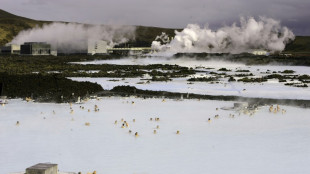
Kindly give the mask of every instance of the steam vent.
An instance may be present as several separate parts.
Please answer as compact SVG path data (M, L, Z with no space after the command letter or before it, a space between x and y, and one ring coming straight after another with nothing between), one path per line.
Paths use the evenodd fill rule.
M26 174L57 174L58 169L58 165L57 164L45 163L39 163L26 169Z

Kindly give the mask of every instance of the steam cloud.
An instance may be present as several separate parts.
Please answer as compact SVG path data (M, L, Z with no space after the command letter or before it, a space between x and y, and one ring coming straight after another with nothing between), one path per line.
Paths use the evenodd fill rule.
M73 23L66 23L54 22L54 23L43 25L43 27L36 27L32 29L22 31L13 39L11 43L16 44L22 44L25 42L46 42L51 44L52 48L56 49L60 52L66 53L79 52L87 49L88 40L106 40L111 47L118 44L127 42L129 40L134 38L136 28L133 26L123 26L111 25L107 26L103 25L89 25Z
M169 42L170 40L169 41L169 36L164 32L163 31L161 35L156 37L155 40L155 41L159 40L163 42L161 43L165 43L165 44Z
M213 31L207 27L202 28L195 24L189 24L182 32L175 31L175 38L169 43L161 42L156 40L152 42L152 48L160 51L161 52L171 53L184 52L196 52L219 53L234 53L249 52L258 49L268 50L272 52L284 50L286 44L295 38L293 32L286 27L282 27L279 21L270 18L260 17L258 21L251 17L246 19L242 17L240 19L240 27L235 23L230 26L226 26L218 29L217 31ZM166 37L162 35L155 39L167 38Z

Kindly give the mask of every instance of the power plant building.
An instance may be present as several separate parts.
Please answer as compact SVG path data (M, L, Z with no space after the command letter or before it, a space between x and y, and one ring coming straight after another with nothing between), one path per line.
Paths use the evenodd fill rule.
M20 54L20 45L12 44L11 44L1 47L1 53L4 54Z
M88 43L88 52L86 52L90 55L101 54L107 54L107 42L105 41L99 40L101 41L93 41L89 40Z
M268 56L269 54L270 53L264 50L255 50L251 53L254 55L264 56Z
M21 44L20 54L23 55L50 55L51 53L51 45L44 42L25 42L22 46Z
M156 51L154 50L150 47L132 47L130 48L111 48L107 49L107 50L109 54L124 55L137 55L146 54Z

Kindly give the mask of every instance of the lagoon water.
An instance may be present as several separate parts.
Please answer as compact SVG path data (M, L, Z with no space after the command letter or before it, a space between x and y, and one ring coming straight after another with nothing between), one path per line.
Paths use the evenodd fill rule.
M269 112L269 106L264 106L252 114L229 110L215 109L217 108L233 106L233 102L193 100L176 101L172 100L110 97L97 100L91 100L81 105L73 104L71 113L70 104L58 104L36 103L19 100L10 100L8 104L0 108L0 172L5 173L23 171L28 167L40 162L47 162L58 163L60 171L91 172L95 170L99 173L119 174L138 173L163 174L170 173L220 173L277 173L281 174L304 173L310 170L308 163L310 159L310 141L309 137L310 129L310 110L286 106L280 106L286 113L279 112L277 113ZM122 118L129 123L129 128L122 128ZM99 107L99 112L94 111L95 104ZM135 137L134 132L138 132L139 136ZM161 120L154 121L156 116ZM157 129L156 135L152 132ZM213 117L218 114L218 119ZM210 117L212 122L207 122ZM18 120L20 125L15 125ZM127 132L132 129L132 133ZM180 134L175 134L179 130Z
M11 99L8 104L0 107L0 169L1 173L21 172L34 164L44 162L58 163L60 171L68 171L85 173L90 172L113 174L162 174L173 173L184 174L193 173L200 174L211 173L216 174L229 173L234 174L247 173L258 174L265 173L280 174L303 173L310 171L308 163L310 159L310 109L287 106L280 106L279 112L269 112L269 106L263 106L254 112L220 109L234 106L234 102L228 101L155 99L151 98L146 99L131 97L105 97L86 101L82 104L73 104L71 109L69 103L61 104L27 102L21 99ZM233 95L255 97L302 99L310 100L310 93L309 88L299 88L286 86L272 79L267 82L254 84L246 84L238 82L229 83L222 78L218 84L199 82L189 85L186 78L175 78L170 82L151 82L147 84L137 84L141 78L128 78L124 80L115 78L71 78L80 81L89 81L98 83L106 89L110 89L118 85L133 85L140 89L161 90L179 92L218 95ZM248 69L258 77L269 70L273 71L294 70L296 74L310 74L310 67L272 65L268 66L250 66L226 62L193 60L186 58L177 59L163 58L147 58L141 59L127 58L123 59L85 62L99 64L105 63L122 64L176 64L195 68L209 67L208 71L216 71L220 68L225 67L234 71L238 69ZM129 127L122 128L122 119L129 123ZM201 72L194 76L209 76L209 74ZM95 113L95 104L100 109ZM134 136L134 132L138 132L139 136ZM154 120L160 118L159 122ZM109 81L113 79L119 81Z

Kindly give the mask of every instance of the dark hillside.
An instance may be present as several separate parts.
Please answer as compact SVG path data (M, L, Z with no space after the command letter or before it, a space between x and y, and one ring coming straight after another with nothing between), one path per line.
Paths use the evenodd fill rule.
M51 23L47 21L39 21L26 18L18 16L12 14L7 12L0 9L0 46L5 44L11 41L20 31L32 28L36 26L36 25L41 26L45 23Z
M289 52L298 53L303 54L301 53L306 53L310 54L310 36L296 36L295 40L287 45L285 49L285 52Z

